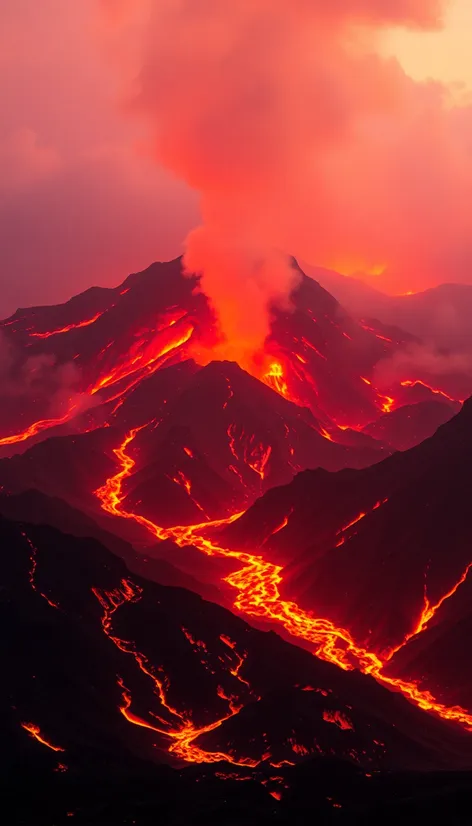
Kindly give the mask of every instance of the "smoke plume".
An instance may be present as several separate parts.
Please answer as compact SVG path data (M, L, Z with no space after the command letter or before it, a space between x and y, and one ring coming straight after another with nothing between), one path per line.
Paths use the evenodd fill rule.
M395 25L417 28L437 28L448 3L435 0L268 0L163 0L142 5L142 61L130 107L145 117L152 126L151 150L158 160L199 194L203 225L187 237L186 267L203 273L203 288L212 299L227 337L251 348L261 344L269 326L267 308L273 299L287 298L293 285L293 272L277 250L287 251L304 260L346 272L382 272L382 285L405 291L427 281L461 279L472 263L472 213L468 206L472 177L472 108L455 106L451 91L439 83L415 83L395 60L380 57L380 43L384 27ZM125 36L126 2L120 0L118 26ZM105 4L109 11L119 10L112 0Z

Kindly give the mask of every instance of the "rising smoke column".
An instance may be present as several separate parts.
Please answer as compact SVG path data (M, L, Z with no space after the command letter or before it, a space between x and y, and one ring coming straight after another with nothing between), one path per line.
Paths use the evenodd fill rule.
M467 205L472 179L472 113L470 107L454 108L450 92L439 83L418 84L407 77L397 62L380 57L382 29L394 25L418 28L438 28L447 3L434 0L162 0L145 4L148 13L143 26L142 65L137 78L132 106L152 124L152 149L156 158L200 195L202 224L186 238L186 268L203 273L202 286L219 314L222 329L237 350L257 350L268 331L270 302L287 302L295 277L280 249L320 265L335 267L345 272L366 271L384 272L382 285L410 289L426 279L444 280L445 266L466 267L472 260L472 217ZM119 1L122 15L127 2Z

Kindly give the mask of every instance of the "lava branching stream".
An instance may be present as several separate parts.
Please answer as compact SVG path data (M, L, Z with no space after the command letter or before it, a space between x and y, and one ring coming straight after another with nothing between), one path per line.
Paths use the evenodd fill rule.
M109 403L119 399L119 403L115 409L122 404L127 394L131 392L139 382L150 376L159 369L173 356L182 357L184 352L183 347L191 338L195 329L193 323L184 317L177 324L173 318L169 322L168 327L160 329L157 335L147 343L142 338L138 340L124 357L109 372L105 371L81 393L76 394L68 400L65 411L62 415L37 421L20 432L0 438L0 447L9 446L27 441L43 432L67 423L76 417L88 407L96 395L102 403ZM76 328L86 326L94 322L89 322L75 325ZM52 335L65 331L61 330L47 335Z
M93 590L103 609L102 626L105 633L121 651L132 656L139 668L154 684L154 690L160 701L165 718L152 715L157 722L148 722L131 711L132 699L131 691L125 686L122 678L118 676L118 684L122 693L122 703L119 709L127 721L135 725L149 729L170 739L169 753L187 762L202 763L230 762L237 766L256 767L260 762L249 758L237 759L229 753L219 752L207 752L194 743L200 735L213 731L239 712L243 705L236 696L227 696L222 688L218 687L218 696L228 702L228 713L207 726L199 727L192 722L191 715L172 706L168 699L168 680L158 674L145 655L138 651L133 643L120 638L113 633L113 615L125 602L135 602L142 598L142 589L129 580L122 580L120 587L112 591ZM230 672L237 682L249 688L248 683L239 674L245 658L236 651L234 643L228 637L220 636L222 643L233 650L235 665L230 666ZM182 631L189 637L188 632Z
M384 668L396 652L425 629L446 600L453 595L465 580L471 564L457 583L433 606L426 596L422 614L412 631L399 646L383 655L372 652L357 644L348 630L336 626L328 619L315 617L291 601L283 600L279 588L282 581L283 568L268 561L262 556L223 547L208 537L208 530L233 522L243 514L237 513L225 519L188 526L161 527L145 517L127 510L124 505L123 481L132 475L136 461L130 454L130 447L138 434L147 424L131 430L114 452L119 462L119 470L95 492L104 510L115 516L133 520L144 527L159 540L171 539L180 547L192 545L205 554L233 559L242 566L225 578L225 582L237 591L234 606L246 616L260 618L278 623L292 636L310 643L316 655L346 670L359 669L391 689L399 691L420 708L461 724L468 730L472 730L472 714L458 706L449 707L435 699L429 691L420 689L416 683L389 676L384 673ZM199 729L194 726L187 715L170 706L166 697L165 681L159 679L144 656L136 651L133 645L114 636L111 628L113 614L124 601L137 601L141 593L129 582L123 582L120 590L108 593L95 592L104 610L102 622L104 631L120 649L132 655L141 669L154 682L157 693L170 721L156 726L137 717L131 711L131 694L121 681L123 703L120 710L129 722L148 728L165 735L171 739L170 752L189 762L212 762L223 760L246 766L258 765L247 759L239 761L227 754L205 752L194 743L198 736L219 726L226 720L238 713L242 705L235 697L228 698L229 710L227 715L209 726ZM238 654L237 677L244 659ZM377 503L373 511L384 503ZM284 520L281 529L288 523Z
M55 752L63 752L66 750L59 746L53 744L48 740L45 737L41 732L40 727L33 723L27 723L25 722L21 724L22 728L26 730L30 735L33 738L43 745Z

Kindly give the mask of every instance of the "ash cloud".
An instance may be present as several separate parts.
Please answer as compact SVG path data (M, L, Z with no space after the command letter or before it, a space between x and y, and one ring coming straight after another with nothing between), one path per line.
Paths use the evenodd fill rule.
M394 60L382 59L379 46L385 27L438 28L449 4L438 0L137 0L87 0L69 5L60 0L3 0L0 11L2 122L0 133L0 244L2 248L2 288L0 315L6 316L18 306L62 300L94 283L113 284L128 272L180 253L182 239L198 224L198 198L203 229L189 236L188 261L205 272L206 285L232 338L231 321L242 316L255 339L262 337L268 322L259 311L261 293L284 300L293 285L291 272L275 250L285 250L298 258L346 272L384 271L375 281L382 290L404 292L447 281L470 281L471 262L472 109L456 103L455 92L439 83L414 83ZM241 276L235 280L218 261L222 248L237 261ZM273 291L266 288L264 271L277 270Z
M203 287L212 299L230 336L235 335L230 316L244 314L256 340L262 338L268 323L267 312L261 321L260 300L255 300L254 267L264 260L270 270L273 250L286 250L304 260L344 271L382 270L381 285L402 291L448 279L468 280L472 261L472 213L468 206L472 177L472 108L455 106L451 91L439 83L415 83L395 60L382 58L379 46L383 28L394 25L418 28L439 28L448 3L435 0L261 0L167 1L148 5L142 28L142 64L129 108L143 116L151 126L154 157L200 195L202 227L187 237L187 266L203 272ZM267 304L273 295L288 294L292 285L290 269L279 267L274 282L262 285ZM119 3L121 22L125 17L126 3Z

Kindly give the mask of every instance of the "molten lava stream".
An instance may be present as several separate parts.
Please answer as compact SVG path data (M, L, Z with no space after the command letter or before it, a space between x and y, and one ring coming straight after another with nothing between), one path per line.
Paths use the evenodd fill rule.
M170 322L168 329L172 328L173 335L166 343L159 346L154 342L133 358L129 353L128 358L110 372L100 378L82 394L83 398L91 397L100 391L107 389L126 379L130 379L126 387L121 387L118 394L106 399L107 403L113 401L119 397L121 401L141 380L147 378L163 366L168 357L173 354L189 341L193 334L195 328L190 321L181 328L174 329L174 322ZM76 395L75 399L69 401L68 409L61 417L46 419L35 422L23 431L12 435L0 438L0 447L7 446L23 442L46 430L65 424L77 416L82 408L80 402L81 397Z
M26 730L33 738L43 745L56 752L63 752L66 750L64 748L54 745L47 740L41 733L40 727L35 724L31 723L21 723L22 728Z
M225 578L225 582L237 590L234 606L248 616L279 622L288 633L313 645L316 655L337 665L344 670L350 670L356 667L366 674L370 674L383 684L401 692L423 710L432 711L444 719L455 721L472 730L472 714L458 706L448 707L434 698L429 691L419 689L416 683L385 675L382 670L391 657L383 658L357 644L347 629L337 627L328 619L314 617L295 603L281 599L279 586L282 581L282 567L265 560L262 556L224 548L204 536L206 529L231 523L243 514L235 514L229 518L190 526L176 526L168 529L160 527L145 517L125 510L123 503L125 496L122 487L124 479L130 476L135 466L135 461L126 450L136 437L138 432L148 425L130 430L121 444L114 452L120 463L120 470L95 492L104 510L114 515L133 520L145 527L160 540L170 539L180 546L192 545L208 555L215 555L233 559L241 563L243 567ZM470 565L459 583L437 603L428 621L448 597L454 593L467 575ZM424 629L427 622L423 622L420 631Z
M444 391L432 387L424 382L420 380L406 380L401 382L401 387L408 387L412 388L418 386L420 386L428 390L434 394L439 395L443 397L452 402L460 401L459 402L464 404L464 399L457 400L452 397Z
M93 395L130 377L138 375L137 381L150 376L161 366L160 360L169 353L179 348L189 341L194 331L194 325L190 322L180 325L176 330L172 321L167 329L172 331L172 336L164 343L156 342L154 338L147 344L141 340L136 343L122 362L117 365L107 374L103 376L87 391L89 395ZM133 382L127 387L125 392L129 391L138 382ZM165 331L160 330L159 334Z
M427 593L426 584L424 590L424 602L422 611L416 625L411 632L408 633L400 644L388 651L385 658L388 662L397 653L414 637L423 632L446 600L453 596L461 585L465 582L469 572L472 568L472 561L467 566L460 578L451 588L448 592L441 597L436 604L431 605Z
M111 641L123 652L132 656L142 673L153 682L155 693L170 720L153 715L162 725L158 726L139 717L131 711L132 696L122 679L118 677L118 684L122 693L122 703L120 711L128 722L153 731L170 739L169 753L187 762L200 763L212 763L224 761L240 766L255 767L261 762L249 758L235 759L231 754L222 752L207 752L195 744L195 740L201 735L212 731L219 727L227 720L239 713L243 705L235 697L226 695L222 688L218 688L218 696L228 702L229 710L226 715L205 726L197 727L191 720L189 715L171 706L166 695L166 678L158 677L153 667L144 655L138 651L133 643L122 639L113 634L113 615L124 603L140 601L143 589L128 580L122 580L120 587L112 591L105 591L95 588L91 589L103 608L102 628ZM239 674L245 659L235 649L235 644L226 637L221 637L222 642L234 651L237 663L229 672L241 683L250 686Z
M103 311L95 314L92 318L76 323L72 323L61 328L46 332L29 332L30 337L40 338L43 339L68 332L72 330L87 327L94 323L103 315L105 311Z
M64 424L73 418L78 410L78 405L75 403L71 403L66 413L61 417L41 420L32 424L22 432L5 437L0 438L0 447L23 442L48 429Z

